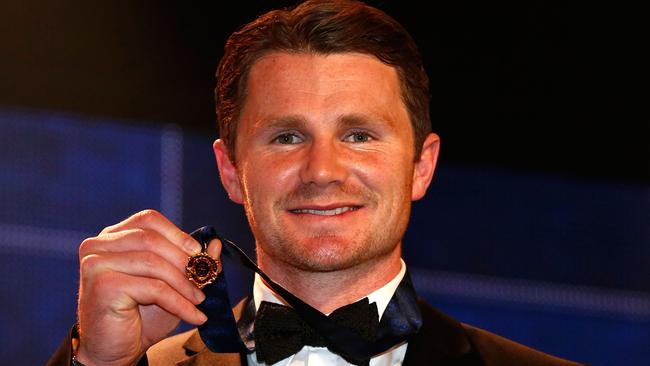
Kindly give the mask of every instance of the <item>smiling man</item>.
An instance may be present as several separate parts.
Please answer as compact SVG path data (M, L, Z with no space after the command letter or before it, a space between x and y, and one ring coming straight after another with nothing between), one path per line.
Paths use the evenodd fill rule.
M370 55L351 52L326 55L307 53L271 52L256 61L250 72L246 102L241 112L237 132L234 164L229 158L229 149L223 141L216 141L215 148L223 184L233 201L243 203L256 240L260 267L294 293L325 313L365 296L391 280L401 269L400 253L401 239L407 226L411 201L422 197L432 177L439 144L436 134L427 135L417 158L413 130L406 107L402 100L399 77L396 70Z
M222 183L232 201L243 205L256 241L258 264L269 280L256 276L252 294L233 310L244 349L224 352L212 341L225 330L203 328L167 338L181 319L196 325L228 314L198 310L196 306L221 302L211 291L216 284L206 286L207 297L184 277L188 258L201 250L200 244L155 211L142 211L83 242L80 248L79 322L50 364L120 365L147 364L156 365L375 365L574 365L454 320L417 299L401 254L402 239L409 221L411 202L424 196L434 174L440 143L438 136L430 131L428 79L414 42L399 24L379 10L355 1L308 1L293 9L269 12L230 36L218 71L217 104L220 137L213 145ZM207 251L214 257L219 257L223 243L213 239ZM291 307L289 295L308 304ZM281 296L271 282L281 285L290 294Z

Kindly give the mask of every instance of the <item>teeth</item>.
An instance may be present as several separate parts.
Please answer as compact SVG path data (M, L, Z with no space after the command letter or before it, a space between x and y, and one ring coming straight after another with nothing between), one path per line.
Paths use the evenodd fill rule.
M339 207L339 208L327 210L302 209L292 210L292 212L297 213L307 213L317 215L328 216L332 216L341 214L345 212L350 211L356 210L356 208L352 207Z

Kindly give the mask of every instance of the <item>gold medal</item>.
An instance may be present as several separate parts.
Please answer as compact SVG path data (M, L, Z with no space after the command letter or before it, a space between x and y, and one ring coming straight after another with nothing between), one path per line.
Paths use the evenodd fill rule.
M202 252L189 257L186 267L186 274L189 280L193 283L200 289L215 281L222 270L220 261L207 254L207 245L203 243L203 248Z

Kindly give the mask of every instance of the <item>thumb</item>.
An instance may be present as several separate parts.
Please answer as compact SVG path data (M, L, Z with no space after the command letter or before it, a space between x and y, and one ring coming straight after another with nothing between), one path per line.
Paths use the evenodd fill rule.
M220 259L220 257L222 249L222 244L220 240L218 239L214 239L208 243L207 252L210 256L216 259Z

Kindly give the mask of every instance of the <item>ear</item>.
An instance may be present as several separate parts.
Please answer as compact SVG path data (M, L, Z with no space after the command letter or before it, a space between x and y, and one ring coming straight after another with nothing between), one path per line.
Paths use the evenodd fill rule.
M235 164L231 161L228 153L228 149L223 141L218 139L213 142L213 148L215 155L222 184L230 199L235 203L242 204L243 202L241 186Z
M438 157L440 144L440 139L438 135L431 132L424 141L419 159L415 164L413 174L412 197L413 201L421 199L425 194L431 182L435 169Z

